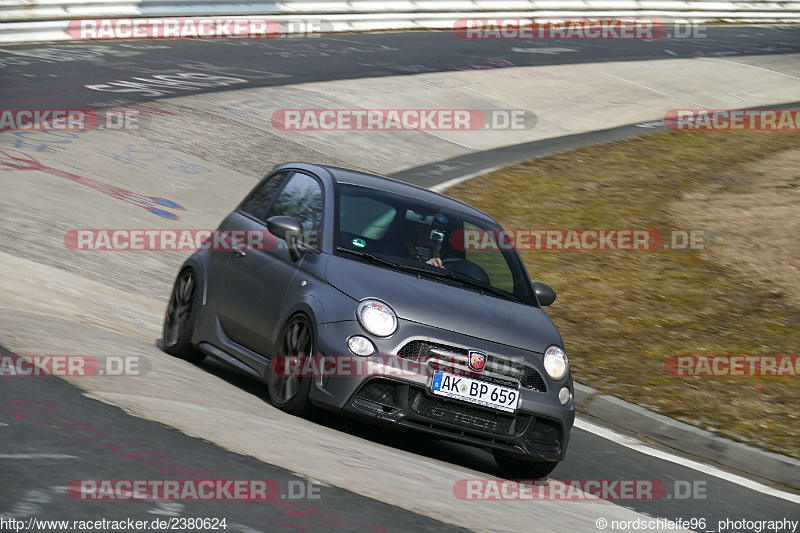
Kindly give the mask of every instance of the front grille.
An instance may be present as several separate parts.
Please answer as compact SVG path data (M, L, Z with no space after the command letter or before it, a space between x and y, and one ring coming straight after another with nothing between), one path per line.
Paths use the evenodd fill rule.
M445 401L427 396L422 389L412 388L409 393L409 406L416 413L427 418L465 428L491 433L496 435L508 437L520 435L525 432L530 422L531 415L504 415L490 412L459 403Z
M490 372L516 380L525 388L543 392L548 390L542 377L537 370L523 363L492 355L487 354L484 372ZM421 362L425 362L430 358L436 355L435 350L459 355L465 358L468 356L468 349L420 340L416 340L408 343L398 351L398 356L402 357L413 358ZM485 375L480 374L472 376L479 379L505 385L509 385L507 381L495 379Z
M561 445L562 431L561 424L554 420L537 417L533 423L533 426L526 439L526 444L536 448L544 446L549 447L555 447L560 449Z

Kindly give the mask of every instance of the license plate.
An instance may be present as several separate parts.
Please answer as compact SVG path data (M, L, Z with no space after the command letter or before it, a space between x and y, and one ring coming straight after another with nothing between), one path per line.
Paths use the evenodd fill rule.
M456 375L439 371L435 371L430 390L435 394L468 402L503 411L515 412L519 396L519 391L513 388L497 385L463 376Z

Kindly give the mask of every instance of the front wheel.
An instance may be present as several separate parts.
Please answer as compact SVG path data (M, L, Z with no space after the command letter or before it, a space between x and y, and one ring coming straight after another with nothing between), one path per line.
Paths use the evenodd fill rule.
M541 461L535 462L517 458L497 451L493 451L496 462L503 473L510 478L515 479L537 479L546 478L556 467L560 463L557 461Z
M305 417L312 413L314 409L308 398L313 376L306 376L298 375L294 372L276 372L274 367L269 369L267 382L270 399L273 405L283 411L298 416ZM308 357L312 357L314 352L314 333L310 321L303 315L296 315L284 327L279 335L274 357L298 357L301 361Z
M194 272L192 268L185 268L179 275L174 286L165 317L163 329L163 341L165 351L169 354L186 360L193 363L200 363L206 356L191 345L191 340L196 310L196 285Z

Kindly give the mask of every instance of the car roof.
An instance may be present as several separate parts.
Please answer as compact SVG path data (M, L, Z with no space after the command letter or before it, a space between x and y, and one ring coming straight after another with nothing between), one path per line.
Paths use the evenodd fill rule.
M491 216L471 206L449 197L412 184L391 178L343 168L325 165L315 165L328 171L336 183L367 187L412 197L458 211L468 213L476 217L490 220L497 223Z

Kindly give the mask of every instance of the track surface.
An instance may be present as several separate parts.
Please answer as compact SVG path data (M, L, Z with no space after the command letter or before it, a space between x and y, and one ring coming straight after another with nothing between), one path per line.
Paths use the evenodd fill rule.
M185 468L227 478L270 478L284 486L301 479L283 468L233 453L154 422L134 417L80 395L78 389L53 378L8 379L0 390L0 440L2 444L0 510L3 516L76 519L171 516L225 517L243 531L307 530L334 525L345 530L447 530L452 527L408 510L409 495L398 491L387 505L385 496L370 498L336 487L321 487L321 500L288 502L309 509L302 522L286 516L287 505L235 507L224 503L206 504L105 503L72 501L63 489L72 478L167 478L170 474L113 450L107 443L126 443L169 460L167 472ZM90 43L6 47L0 55L1 108L104 107L185 95L189 92L166 87L141 89L123 83L132 79L195 69L248 79L235 89L332 80L390 76L470 69L509 57L509 42L459 42L445 33L346 35L313 39L289 39L268 43L239 43L178 41L135 43ZM624 502L571 517L570 507L531 503L532 517L545 512L577 531L595 530L589 514L599 518L621 506L641 514L672 519L706 518L709 531L715 531L718 519L778 520L800 516L797 499L779 498L691 468L640 453L594 433L575 428L567 460L552 475L559 479L658 479L666 484L669 496L674 496L674 482L697 483L705 489L705 498L684 500L673 497L654 502ZM743 55L780 55L800 52L800 31L786 27L708 28L708 39L639 42L514 42L513 66L528 66L703 57L728 58ZM462 478L499 476L490 454L485 451L408 434L390 434L347 420L329 417L316 421L344 443L370 442L391 452L425 460L434 470L454 467ZM262 387L209 361L198 370L183 365L191 390L202 391L213 377L262 410L271 410ZM398 177L430 187L455 176L524 156L509 148L501 155L472 156L470 165L432 163L397 173ZM40 402L57 406L58 416L37 428L28 417L13 418L7 409L21 406ZM78 420L114 438L88 445L85 434L66 419ZM588 134L577 142L596 142L641 131L641 124L622 131ZM396 482L396 471L361 470L385 488ZM503 523L472 521L471 529L508 530ZM525 149L554 150L565 141L552 140ZM454 496L449 490L435 494L445 506ZM487 502L470 502L475 509L502 508ZM232 86L190 91L194 94L230 90ZM298 472L304 461L303 450L295 450ZM103 86L118 92L87 90L86 85ZM49 453L77 458L47 459ZM269 436L264 437L263 448L270 448ZM154 317L138 317L149 324ZM588 503L572 503L576 510Z
M227 518L232 531L310 531L319 527L364 531L462 531L453 526L313 480L185 435L166 426L126 414L119 409L82 396L78 389L55 378L30 377L10 379L0 392L0 413L6 425L0 427L0 478L11 481L0 488L0 500L6 504L0 512L6 517L32 516L44 520L117 520L121 519L150 520L155 517L190 517ZM648 516L677 520L706 519L711 531L719 519L771 520L796 517L799 504L764 495L694 470L625 449L606 439L577 428L573 431L570 458L551 476L558 479L650 479L663 481L668 491L665 499L649 502L621 502L623 506ZM265 479L278 481L283 498L270 503L212 502L108 502L81 501L65 490L70 481L81 479ZM314 421L340 432L491 475L498 475L490 453L409 433L392 434L350 420L324 415ZM211 361L202 367L249 393L267 409L269 401L262 386ZM293 490L295 495L316 492L313 498L290 499ZM483 526L491 531L506 531L502 524ZM696 487L700 492L698 500L685 494Z
M712 27L702 27L698 38L665 38L649 41L505 41L501 40L471 41L455 39L450 32L430 32L324 36L316 38L287 38L268 41L204 41L178 40L119 43L111 42L5 46L1 57L3 88L2 103L4 107L26 107L41 105L46 108L108 103L119 98L139 102L161 95L124 92L101 95L85 89L85 85L106 85L113 81L194 69L251 79L235 88L271 86L321 81L465 70L491 67L490 61L510 61L515 66L535 66L702 57L725 59L739 56L799 53L800 45L797 28L791 26L743 27ZM171 96L180 92L163 89L163 96Z
M144 520L150 522L155 518L186 517L227 519L227 531L250 532L260 530L286 532L319 528L372 531L459 531L463 530L393 506L384 504L335 487L319 485L285 470L221 448L203 440L190 438L172 428L125 414L118 408L82 396L78 389L58 379L28 377L6 381L0 399L0 410L7 425L2 426L0 473L5 487L0 494L3 515L14 517L22 511L42 520L76 519L85 520ZM94 479L216 479L227 480L260 479L277 481L282 496L268 502L220 502L81 501L78 492L65 490L74 479L88 479Z

